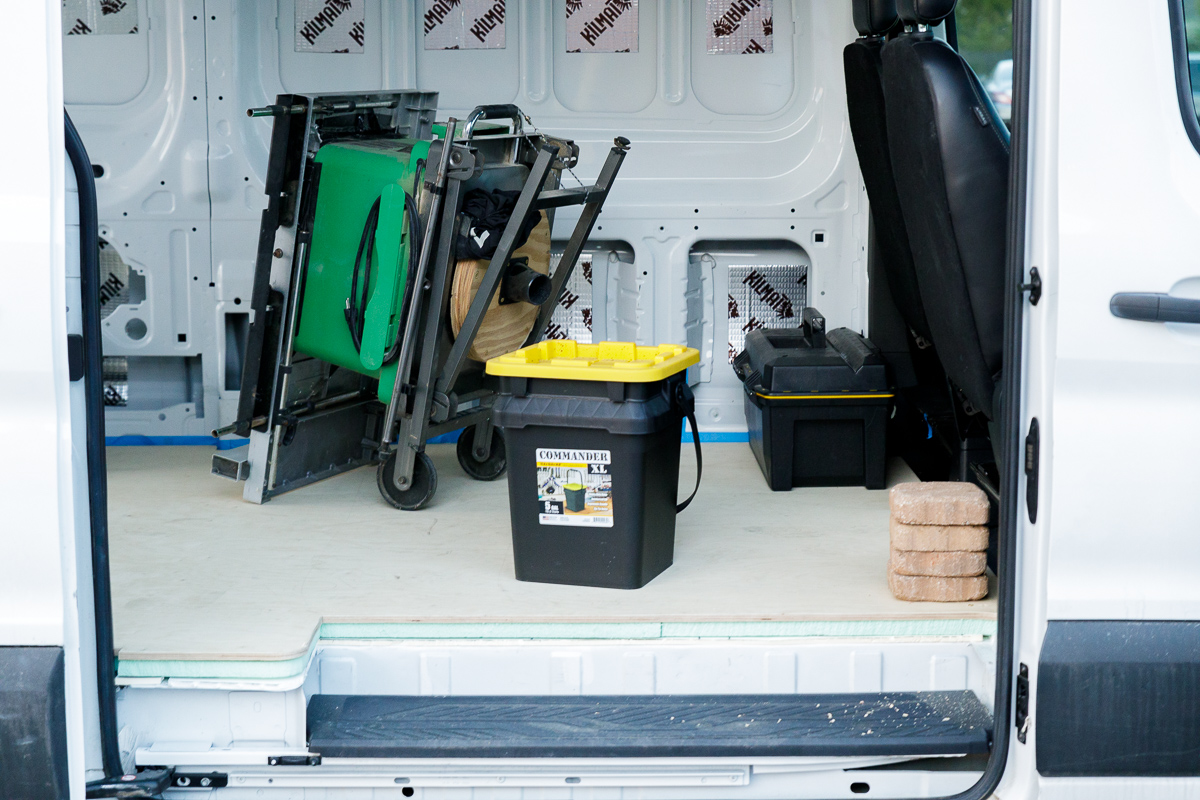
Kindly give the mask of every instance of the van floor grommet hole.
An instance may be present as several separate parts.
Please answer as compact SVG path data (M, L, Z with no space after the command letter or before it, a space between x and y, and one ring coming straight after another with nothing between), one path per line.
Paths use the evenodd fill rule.
M857 794L864 794L870 792L870 787L868 783L864 782L853 782L850 787L850 792Z
M405 786L401 791L402 795L406 797L412 797L415 793L414 787L409 786Z

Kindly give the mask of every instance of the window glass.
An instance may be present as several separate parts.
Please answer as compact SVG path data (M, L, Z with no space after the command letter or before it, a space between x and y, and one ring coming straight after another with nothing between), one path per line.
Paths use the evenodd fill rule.
M974 70L990 95L1001 118L1008 124L1011 114L1013 76L1012 45L1013 34L1012 0L963 0L956 5L955 18L958 50ZM1200 0L1187 0L1195 5Z
M1200 0L1184 0L1183 4L1188 54L1188 71L1190 79L1192 99L1197 115L1200 116Z

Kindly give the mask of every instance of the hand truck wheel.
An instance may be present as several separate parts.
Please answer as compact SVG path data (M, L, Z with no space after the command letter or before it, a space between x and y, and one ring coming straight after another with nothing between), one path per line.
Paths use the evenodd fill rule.
M505 473L507 465L505 446L503 437L499 429L493 427L490 454L485 460L479 460L474 450L477 427L471 426L463 429L457 441L456 450L458 460L465 473L473 479L481 481L494 481Z
M383 498L393 507L404 510L417 510L426 506L435 494L437 487L437 472L431 460L424 452L417 453L414 463L412 480L408 489L401 491L395 486L394 477L396 462L396 453L392 452L377 468L377 484Z

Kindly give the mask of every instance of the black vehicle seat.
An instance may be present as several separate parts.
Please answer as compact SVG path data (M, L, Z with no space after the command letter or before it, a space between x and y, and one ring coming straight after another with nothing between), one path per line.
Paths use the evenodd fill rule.
M860 37L845 47L843 53L849 123L871 209L879 258L892 298L903 321L914 333L928 341L931 336L917 281L909 239L896 189L888 143L888 135L882 78L881 52L885 42L884 36L899 26L895 0L853 0L853 20Z
M1009 134L974 72L960 55L925 29L952 14L955 0L898 0L897 10L905 31L882 47L882 82L886 105L887 135L897 190L932 340L948 377L970 404L989 419L996 419L993 396L1001 365L1009 144Z

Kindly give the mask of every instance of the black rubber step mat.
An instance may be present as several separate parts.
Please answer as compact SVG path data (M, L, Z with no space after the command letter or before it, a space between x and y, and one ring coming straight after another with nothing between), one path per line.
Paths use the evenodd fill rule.
M636 757L951 755L988 752L992 717L971 691L931 692L807 695L605 696L465 696L453 697L341 695L314 695L308 706L309 749L325 757L435 758Z

